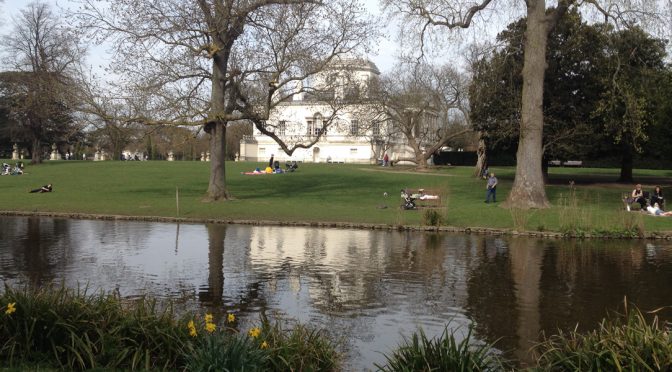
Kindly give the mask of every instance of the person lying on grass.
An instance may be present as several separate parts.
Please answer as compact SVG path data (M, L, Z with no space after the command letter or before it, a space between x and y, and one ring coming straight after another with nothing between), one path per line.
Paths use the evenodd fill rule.
M658 203L655 203L653 206L649 206L647 207L647 211L651 214L657 216L672 216L672 212L665 212L660 209Z
M34 189L29 192L31 193L41 193L52 192L52 184L48 184L36 189Z

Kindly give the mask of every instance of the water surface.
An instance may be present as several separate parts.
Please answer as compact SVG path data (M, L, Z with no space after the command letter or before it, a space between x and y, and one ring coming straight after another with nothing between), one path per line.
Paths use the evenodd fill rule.
M610 311L621 310L624 297L646 310L672 305L672 243L660 241L573 241L414 232L224 225L179 225L160 223L1 217L0 222L0 280L13 285L59 283L72 287L84 285L130 297L145 295L174 300L183 310L237 313L244 325L257 321L261 310L324 328L344 340L347 352L347 369L364 370L384 361L382 354L396 347L404 336L422 327L429 336L441 334L445 326L462 331L473 321L477 338L496 343L501 350L528 361L528 349L541 333L570 328L591 329ZM667 320L672 314L668 310L660 314Z

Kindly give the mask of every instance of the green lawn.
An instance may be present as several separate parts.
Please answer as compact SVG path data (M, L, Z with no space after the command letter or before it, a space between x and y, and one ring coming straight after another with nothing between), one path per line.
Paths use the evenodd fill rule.
M176 187L179 191L180 217L234 220L255 220L368 223L398 225L417 225L422 223L423 211L404 211L399 208L401 188L424 188L440 190L443 198L445 224L460 227L524 228L528 230L562 231L571 228L583 230L618 230L633 224L643 225L646 231L672 231L672 218L652 217L622 211L621 194L630 190L633 186L614 183L619 173L617 169L553 168L547 192L553 207L545 210L526 212L511 211L494 204L484 204L485 181L471 177L472 167L437 168L425 173L419 173L408 167L385 168L367 165L329 164L302 164L296 173L278 175L248 176L240 174L263 164L227 162L227 182L235 201L208 203L202 201L209 179L209 163L152 161L146 162L103 162L61 161L35 166L27 165L25 176L0 176L0 210L105 214L137 216L176 217ZM656 171L644 170L635 172L635 176L649 191L657 182L667 186L672 180L672 171ZM503 201L511 188L514 168L493 168L499 178L498 201ZM52 194L28 194L29 190L48 183L55 185ZM577 185L573 194L568 180L575 180Z

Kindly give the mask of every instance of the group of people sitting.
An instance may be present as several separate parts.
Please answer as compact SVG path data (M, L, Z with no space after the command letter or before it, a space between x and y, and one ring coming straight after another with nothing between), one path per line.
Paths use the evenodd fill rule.
M672 212L664 212L664 203L665 201L662 190L660 186L656 186L653 192L649 193L642 190L642 184L637 184L631 193L630 196L625 198L626 208L629 212L630 208L630 204L636 203L640 205L641 211L646 211L654 215L661 215L665 216L672 215Z
M274 161L274 157L272 155L266 168L262 170L261 168L255 168L255 170L251 172L244 172L243 174L251 175L264 174L277 174L289 172L293 172L298 169L298 165L296 161L287 161L285 165L284 171L280 166L279 161Z
M24 172L24 166L22 162L17 162L14 167L11 167L8 163L4 163L2 164L2 168L0 168L0 176L9 175L22 175Z

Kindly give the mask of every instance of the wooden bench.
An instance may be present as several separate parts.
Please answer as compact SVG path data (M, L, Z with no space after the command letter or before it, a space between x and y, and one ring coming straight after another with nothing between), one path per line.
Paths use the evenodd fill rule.
M401 195L401 207L403 208L405 204L405 192L409 195L415 204L417 208L441 208L443 205L443 198L439 190L427 189L421 188L416 189L406 189L402 190Z

